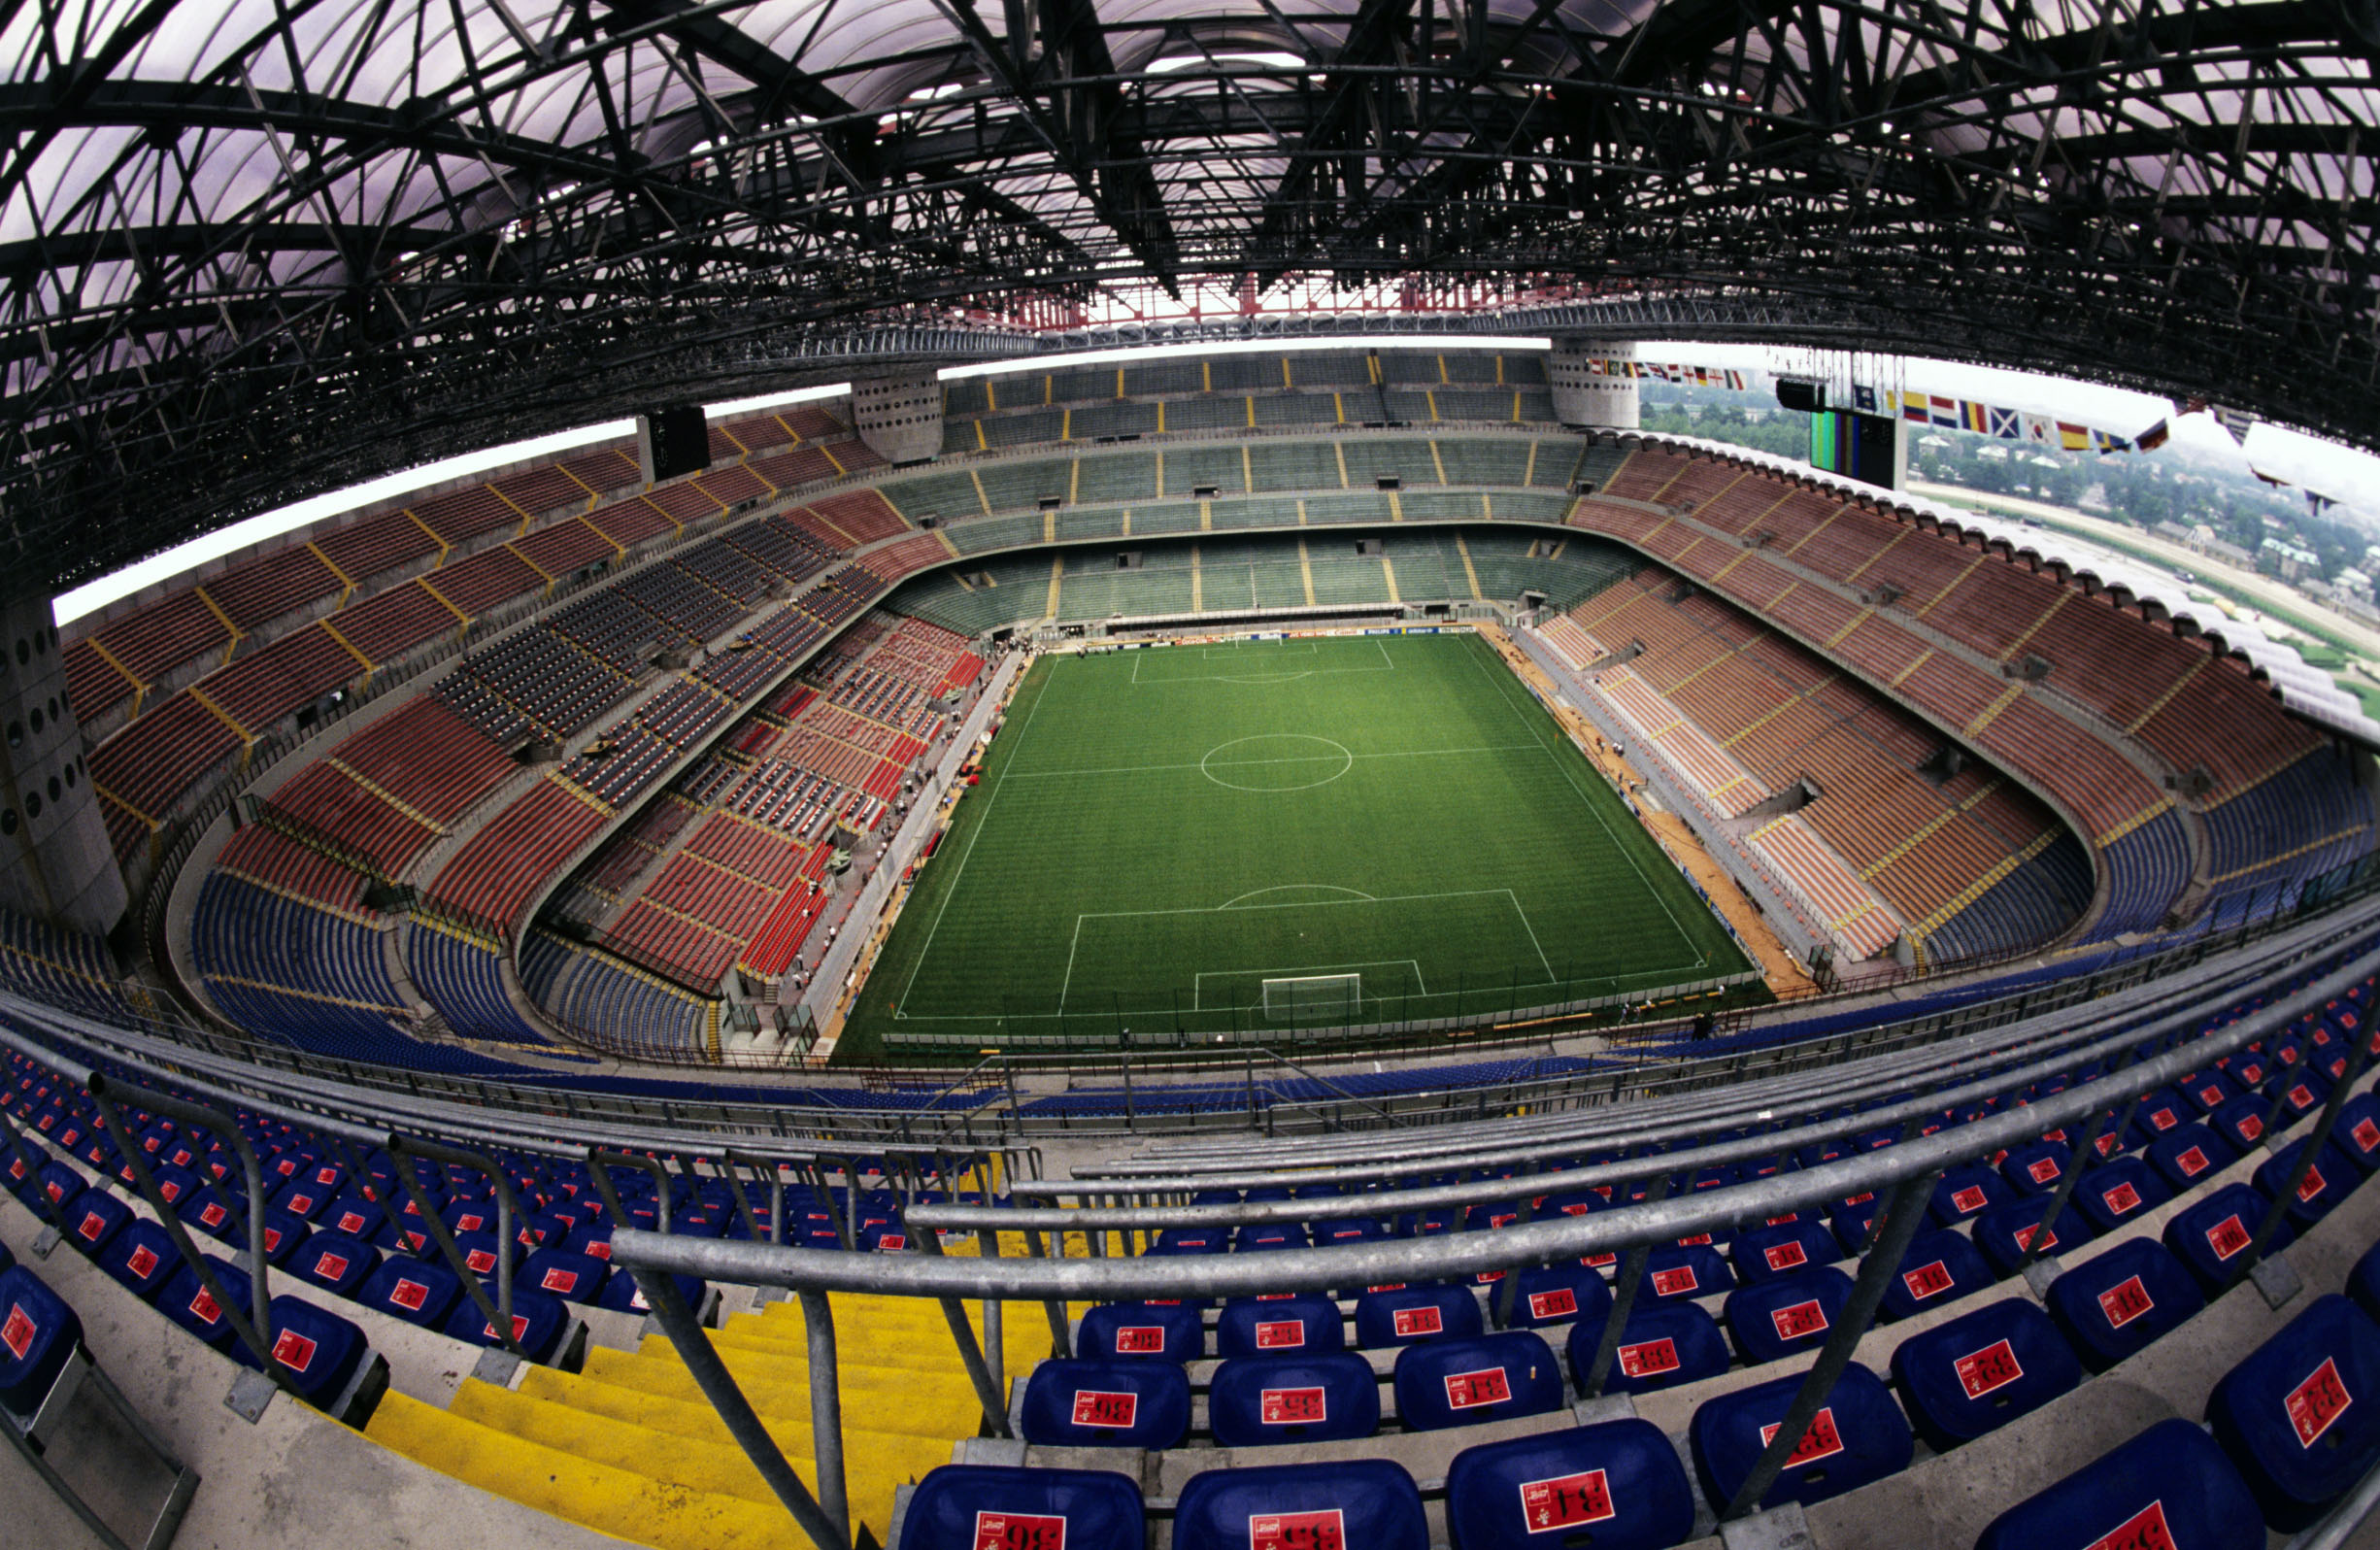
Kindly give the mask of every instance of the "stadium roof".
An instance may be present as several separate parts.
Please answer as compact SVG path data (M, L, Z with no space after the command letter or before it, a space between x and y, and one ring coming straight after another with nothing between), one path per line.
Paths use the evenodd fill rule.
M1469 320L1482 331L1575 326L1909 349L2211 397L2367 445L2380 444L2380 320L2374 261L2380 15L2368 0L54 0L7 15L0 206L7 452L0 490L25 573L66 583L259 506L443 455L678 397L721 397L865 364L1031 351L1042 340L998 320L1130 283L1422 276L1492 283L1515 305Z

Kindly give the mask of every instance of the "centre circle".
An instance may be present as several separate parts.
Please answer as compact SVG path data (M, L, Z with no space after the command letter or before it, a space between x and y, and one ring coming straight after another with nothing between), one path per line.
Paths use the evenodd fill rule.
M1200 761L1200 771L1210 780L1228 789L1263 792L1291 792L1324 785L1342 777L1353 765L1353 754L1336 741L1307 734L1261 734L1230 741L1210 750Z

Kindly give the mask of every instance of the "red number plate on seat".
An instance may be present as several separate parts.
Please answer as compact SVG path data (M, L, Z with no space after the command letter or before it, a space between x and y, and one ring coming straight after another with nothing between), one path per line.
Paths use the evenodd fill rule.
M1289 1389L1267 1389L1259 1392L1259 1411L1261 1423L1268 1425L1309 1424L1324 1421L1327 1417L1326 1393L1322 1387Z
M1786 1467L1795 1467L1843 1452L1843 1445L1829 1406L1821 1409L1787 1461ZM1760 1432L1763 1448L1772 1442L1782 1424L1764 1425Z
M1072 1424L1081 1427L1127 1429L1136 1423L1137 1394L1100 1391L1077 1391L1074 1397Z
M2302 1447L2311 1447L2352 1404L2352 1398L2344 1385L2333 1359L2326 1358L2316 1370L2285 1397L2285 1409Z
M1507 1374L1501 1366L1447 1375L1443 1380L1449 1406L1456 1409L1475 1407L1503 1401L1511 1398Z
M2003 1339L1960 1358L1954 1364L1956 1374L1968 1398L1976 1399L2019 1380L2025 1373L2009 1340Z
M1531 1533L1603 1521L1616 1516L1604 1470L1599 1469L1525 1483L1519 1487L1525 1523Z
M2155 1307L2154 1300L2139 1276L2136 1275L2099 1295L2097 1302L2111 1329L2119 1329Z
M1066 1520L1061 1516L978 1511L973 1550L1064 1550Z

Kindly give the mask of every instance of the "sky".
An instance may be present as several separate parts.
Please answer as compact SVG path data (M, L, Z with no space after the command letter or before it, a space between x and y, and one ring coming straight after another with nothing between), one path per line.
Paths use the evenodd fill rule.
M2207 413L2175 418L2167 400L2128 389L2006 369L1887 355L1701 342L1644 341L1636 347L1639 360L1732 368L1764 375L1806 375L1987 401L1996 406L2077 421L2129 438L2169 418L2175 446L2242 462L2302 488L2313 489L2380 521L2380 456L2272 423L2255 425L2242 451ZM53 605L60 625L212 559L319 520L467 475L555 455L633 433L633 421L621 419L450 458L251 517L63 593ZM1478 349L1488 342L1479 336L1383 335L1296 342L1271 340L1134 349L948 368L939 374L944 381L1024 370L1042 371L1094 360L1118 364L1175 354L1278 353L1304 344L1317 349ZM848 382L706 406L711 419L720 419L845 395ZM1493 340L1503 350L1545 350L1548 339L1524 337Z

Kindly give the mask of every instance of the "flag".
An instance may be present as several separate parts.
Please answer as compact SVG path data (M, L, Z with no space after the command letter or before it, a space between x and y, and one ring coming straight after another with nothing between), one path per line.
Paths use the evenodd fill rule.
M2102 455L2114 453L2131 451L2131 445L2125 439L2099 429L2095 428L2090 432L2094 450Z
M2021 438L2020 418L2016 411L1995 407L1989 410L1990 423L1990 434L1999 438L2013 440Z
M2254 476L2265 484L2279 488L2289 488L2290 482L2267 473L2252 466L2251 471Z
M1971 401L1961 401L1961 428L1978 433L1989 433L1989 410L1987 405Z
M1906 393L1901 396L1902 418L1906 421L1922 424L1929 423L1928 399L1926 394Z
M2222 405L2210 406L2212 415L2228 433L2237 442L2244 444L2249 430L2258 422L2258 417L2251 413Z
M1939 395L1930 395L1930 422L1935 425L1958 429L1962 423L1959 400Z
M2169 421L2161 419L2156 424L2139 434L2134 440L2139 451L2148 452L2162 446L2170 438Z
M1738 390L1744 390L1747 385L1745 373L1739 370L1730 369L1726 372L1726 384L1729 388Z
M1854 385L1854 410L1863 413L1874 414L1879 412L1877 391L1872 386Z
M2335 498L2325 495L2311 489L2305 489L2304 493L2311 514L2318 516L2323 514L2331 506L2337 504Z
M2024 419L2025 438L2036 444L2048 445L2053 439L2052 421L2046 417L2037 415L2026 415Z
M2057 425L2061 445L2063 450L2076 451L2087 450L2090 444L2088 429L2084 426L2059 421Z

